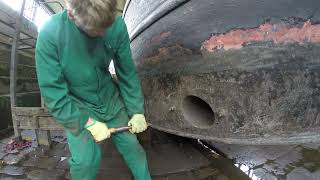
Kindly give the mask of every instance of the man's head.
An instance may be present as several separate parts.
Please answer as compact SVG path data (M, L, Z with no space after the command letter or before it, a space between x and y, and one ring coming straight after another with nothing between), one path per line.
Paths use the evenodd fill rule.
M67 5L68 9L68 13L69 17L73 20L78 27L90 36L93 37L103 36L106 28L112 24L115 18L117 1L115 0L66 0Z

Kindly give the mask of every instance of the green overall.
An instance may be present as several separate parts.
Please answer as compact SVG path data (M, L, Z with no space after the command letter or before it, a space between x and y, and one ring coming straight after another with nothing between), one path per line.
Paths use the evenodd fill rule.
M100 121L106 123L108 127L118 127L127 125L129 117L135 114L144 114L144 101L136 69L131 56L130 43L125 23L121 17L117 17L114 23L106 31L104 37L94 38L88 36L83 32L77 28L73 21L69 19L66 10L51 17L49 21L45 24L39 34L36 49L36 64L38 80L42 96L48 109L54 118L66 129L69 147L72 156L69 161L71 174L74 180L93 180L100 165L101 155L99 145L95 143L90 133L84 127L89 116ZM127 132L112 135L112 139L118 150L122 155L136 180L147 180L151 179L149 172L145 153L134 134ZM108 66L113 58L118 81L118 83L114 82L108 70Z

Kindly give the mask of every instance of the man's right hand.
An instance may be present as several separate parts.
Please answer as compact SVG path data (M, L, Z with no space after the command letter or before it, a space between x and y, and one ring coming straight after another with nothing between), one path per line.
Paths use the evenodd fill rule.
M111 134L106 124L95 120L91 118L90 117L85 127L92 135L96 142L99 142L110 137L111 135Z

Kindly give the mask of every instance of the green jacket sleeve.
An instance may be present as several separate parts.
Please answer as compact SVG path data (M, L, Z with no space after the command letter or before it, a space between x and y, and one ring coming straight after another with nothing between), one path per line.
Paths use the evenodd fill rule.
M69 95L67 83L64 77L59 61L58 49L57 44L57 37L55 37L56 33L54 32L56 28L48 27L44 27L42 31L39 34L37 41L35 59L36 57L36 67L39 87L40 87L41 94L47 107L49 111L52 115L57 121L59 123L72 133L78 135L84 128L84 126L89 116L82 110L79 107L73 99Z
M135 114L144 114L144 100L139 79L138 78L137 71L134 63L132 59L129 36L128 35L127 28L124 21L121 17L118 17L117 20L118 21L117 30L119 34L118 38L118 48L116 52L116 57L114 60L114 64L119 86L121 96L122 96L128 115L131 116Z

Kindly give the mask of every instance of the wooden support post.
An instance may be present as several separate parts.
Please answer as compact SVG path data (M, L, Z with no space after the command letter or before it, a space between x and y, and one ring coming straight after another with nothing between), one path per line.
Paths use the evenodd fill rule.
M10 76L10 95L11 107L15 107L16 105L16 74L18 61L17 54L18 45L19 45L21 25L23 16L24 9L26 0L23 0L22 5L18 19L16 20L15 27L15 33L13 39L11 54ZM21 135L21 133L18 126L19 126L19 122L15 121L16 118L12 118L15 135L16 137L20 137Z
M40 129L40 125L39 121L40 119L38 115L36 118L37 124L36 122L37 126L35 130L36 135L36 139L38 146L41 145L47 146L50 147L51 145L51 137L50 130L44 130Z
M45 108L45 103L43 97L41 96L41 108ZM41 94L40 94L41 95Z
M49 130L45 130L37 129L36 131L37 135L36 133L37 141L38 145L43 145L48 146L50 147L52 142L51 137L50 131Z

